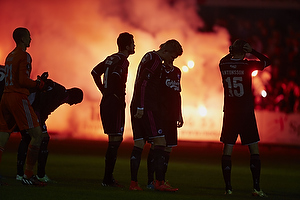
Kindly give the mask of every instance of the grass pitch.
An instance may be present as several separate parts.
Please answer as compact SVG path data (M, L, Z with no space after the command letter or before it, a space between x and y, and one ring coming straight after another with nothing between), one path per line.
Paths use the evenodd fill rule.
M232 161L233 166L232 173L233 195L225 196L221 167L222 143L203 143L181 142L172 152L167 174L167 178L174 187L178 187L180 191L173 193L150 191L146 189L147 176L146 169L146 159L149 146L144 149L139 175L139 182L144 191L129 191L130 177L130 154L133 146L132 142L123 142L120 148L116 165L114 176L125 188L109 188L100 186L104 171L104 158L107 142L101 141L59 140L51 140L49 146L49 156L46 171L48 176L57 182L49 184L42 188L30 186L23 186L20 182L15 180L17 148L20 136L12 136L7 144L0 168L0 173L3 177L3 181L10 185L0 187L0 200L54 200L92 200L96 199L107 200L111 199L132 200L152 200L156 199L171 200L197 199L210 200L227 199L240 200L255 199L251 196L252 186L252 180L249 165L249 155L247 147L236 145L233 150ZM261 180L261 188L268 194L269 199L280 200L300 199L300 147L288 147L260 145L262 165Z

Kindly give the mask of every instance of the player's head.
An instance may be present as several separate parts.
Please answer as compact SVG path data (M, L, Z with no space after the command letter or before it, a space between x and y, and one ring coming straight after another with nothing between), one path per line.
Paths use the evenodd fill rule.
M133 35L127 32L122 32L124 33L120 33L117 39L117 43L119 51L122 51L127 50L129 54L134 54L135 52L135 46L134 42Z
M16 44L19 45L24 45L25 47L26 48L30 46L31 39L29 30L27 28L19 27L20 28L16 28L13 33L13 38Z
M69 95L66 103L68 103L70 105L77 104L81 102L82 102L83 98L83 91L81 89L77 88L70 88L72 89L67 89L67 91Z
M245 44L247 44L247 42L243 40L239 39L237 39L232 45L230 49L230 53L234 55L245 55L246 53L244 49Z
M183 51L181 44L176 40L175 39L171 39L160 45L160 50L159 48L160 55L164 61L168 63L172 63L177 57L182 55Z

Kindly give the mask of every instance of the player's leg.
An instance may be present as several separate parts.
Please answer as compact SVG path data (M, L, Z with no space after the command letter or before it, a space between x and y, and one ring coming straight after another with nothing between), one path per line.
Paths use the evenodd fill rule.
M164 182L166 178L165 178L169 162L171 151L172 153L172 147L166 147L164 153L164 160L165 158L164 165L164 171L163 169L164 175Z
M103 182L102 184L104 185L105 184L109 185L114 184L113 172L115 167L115 163L116 163L118 149L123 139L123 136L121 135L109 135L109 140L107 149L105 157L105 172Z
M147 188L150 189L154 189L154 170L155 172L154 165L154 147L152 143L148 154L147 161L147 173L148 177Z
M49 182L51 181L46 175L46 174L45 170L48 157L49 152L48 151L48 146L50 138L48 133L47 130L43 130L42 133L42 141L40 147L38 158L37 173L37 178L41 181L45 182Z
M261 166L261 162L259 152L258 143L256 143L248 145L250 153L250 169L252 174L253 182L253 188L257 190L258 191L260 191L260 178Z
M0 132L0 162L1 164L2 156L2 155L4 151L5 145L7 142L10 136L10 133L6 132Z
M235 145L225 144L224 145L223 149L222 162L222 170L223 178L225 183L226 189L226 194L231 194L232 189L231 180L231 173L232 163L231 158L233 147Z
M20 131L22 137L18 148L17 159L17 174L16 179L18 180L22 180L24 175L24 166L25 164L28 147L30 143L31 139L30 135L25 131L27 130L22 130L24 131Z
M39 151L42 139L42 132L40 127L39 126L37 127L26 130L31 137L31 141L28 147L26 163L24 175L25 178L29 178L33 176L33 170L38 158Z
M134 141L134 146L131 154L130 161L131 179L130 190L141 190L143 189L139 187L137 177L140 164L142 152L144 147L145 143L144 139L141 138Z

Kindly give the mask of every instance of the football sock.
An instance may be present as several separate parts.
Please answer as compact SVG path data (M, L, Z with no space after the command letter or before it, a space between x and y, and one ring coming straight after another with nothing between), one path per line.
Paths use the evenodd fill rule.
M0 162L1 164L2 156L2 155L4 151L4 147L0 146Z
M33 175L33 170L35 165L38 158L39 151L39 147L35 146L34 146L30 144L28 147L27 156L26 164L25 169L25 174L24 172L25 178L31 178Z
M222 158L222 169L223 177L225 182L226 188L226 190L232 190L231 181L231 166L232 168L231 156L229 155L223 155Z
M137 182L137 176L140 163L141 159L141 157L143 149L142 149L138 147L134 146L132 152L130 160L131 176L131 180Z
M46 138L43 138L40 148L38 158L38 162L37 173L38 177L43 178L45 175L45 169L48 156L48 147L49 139L51 138L47 137L44 137Z
M148 184L150 184L153 180L154 182L154 151L151 147L150 150L148 154L147 160L147 164L148 178Z
M165 159L164 163L164 167L163 174L164 172L163 176L164 175L163 179L165 182L165 177L167 170L170 156L170 152L164 151L164 161Z
M29 135L30 134L22 133L21 131L22 137L22 138L19 145L18 149L17 158L17 174L21 176L25 175L24 174L24 167L26 159L27 152L28 148L31 138Z
M260 184L259 186L260 179L261 163L260 157L259 154L252 154L250 158L250 168L252 173L253 183L253 188L259 191L260 191Z
M164 153L165 146L156 145L155 147L154 145L154 166L156 178L156 180L161 181L165 180L164 179L164 164L165 160Z
M113 179L113 173L117 157L117 155L118 149L122 141L109 141L108 143L108 147L106 152L105 161L105 172L103 182L108 184L112 183Z

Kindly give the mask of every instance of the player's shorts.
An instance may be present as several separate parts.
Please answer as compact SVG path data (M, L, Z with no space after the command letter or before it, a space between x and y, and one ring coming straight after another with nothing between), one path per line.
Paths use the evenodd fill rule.
M125 104L122 105L118 99L115 96L111 95L102 98L100 106L100 114L103 127L104 131L105 134L110 135L123 135L124 130L125 118Z
M162 123L163 130L165 135L166 145L168 147L173 147L177 146L177 121L171 121L163 120Z
M224 112L223 123L222 132L221 134L220 141L226 144L230 144L234 145L236 142L238 135L240 135L242 145L247 145L255 143L259 141L260 140L256 121L255 114L254 112L242 113L228 113Z
M134 117L134 116L136 112L136 108L131 107L131 119L133 134L133 139L136 140L141 140L143 139L147 141L158 137L164 137L164 133L163 133L161 124L160 115L158 111L154 112L155 111L145 110L143 115L142 118L138 119Z
M17 124L17 127L18 125L20 131L38 127L39 125L38 119L27 97L27 95L18 93L4 93L1 100L0 107L0 131L5 132L13 132Z

